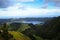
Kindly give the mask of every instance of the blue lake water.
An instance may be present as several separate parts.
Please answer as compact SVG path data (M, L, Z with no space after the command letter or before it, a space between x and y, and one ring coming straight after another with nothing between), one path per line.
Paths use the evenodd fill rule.
M21 23L27 23L38 24L42 24L44 22L38 21L24 21Z
M16 23L27 23L38 24L43 24L45 22L37 21L13 21Z

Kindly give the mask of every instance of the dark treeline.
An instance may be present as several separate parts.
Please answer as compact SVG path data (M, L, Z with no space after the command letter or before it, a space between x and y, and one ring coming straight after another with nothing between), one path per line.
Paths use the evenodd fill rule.
M3 23L1 28L0 29L0 40L14 40L13 38L13 34L12 36L8 31L8 27L6 23Z
M44 22L53 18L49 17L46 17L44 18L14 18L4 19L0 19L0 24L3 23L7 22L11 22L22 21L40 21Z

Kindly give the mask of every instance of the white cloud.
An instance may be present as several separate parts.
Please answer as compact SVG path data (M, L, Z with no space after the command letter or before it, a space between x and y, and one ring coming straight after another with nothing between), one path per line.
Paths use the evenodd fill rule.
M13 0L11 1L18 2L34 2L36 0Z
M9 17L13 16L16 17L17 16L24 17L35 16L48 15L56 15L53 13L57 13L55 14L60 13L60 9L46 9L38 8L40 9L31 7L28 6L25 6L21 4L16 4L18 5L15 5L11 7L7 8L7 11L0 10L0 16L11 16ZM24 10L22 10L22 7L26 9ZM20 9L19 10L19 8L20 8Z

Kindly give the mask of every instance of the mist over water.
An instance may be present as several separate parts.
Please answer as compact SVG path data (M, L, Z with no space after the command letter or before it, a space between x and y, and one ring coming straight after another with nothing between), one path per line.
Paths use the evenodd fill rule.
M40 24L44 22L39 21L24 21L21 23L29 23L36 24Z

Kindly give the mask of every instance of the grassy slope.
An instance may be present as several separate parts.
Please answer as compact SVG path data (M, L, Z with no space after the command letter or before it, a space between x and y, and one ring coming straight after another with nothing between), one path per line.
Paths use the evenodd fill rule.
M32 40L30 38L26 36L21 33L13 31L9 31L9 33L13 35L14 39L19 40Z
M44 39L38 36L34 35L33 35L36 39L37 40L44 40Z
M26 24L22 24L21 26L17 31L22 32L23 30L24 32L26 28L27 29L31 27Z

